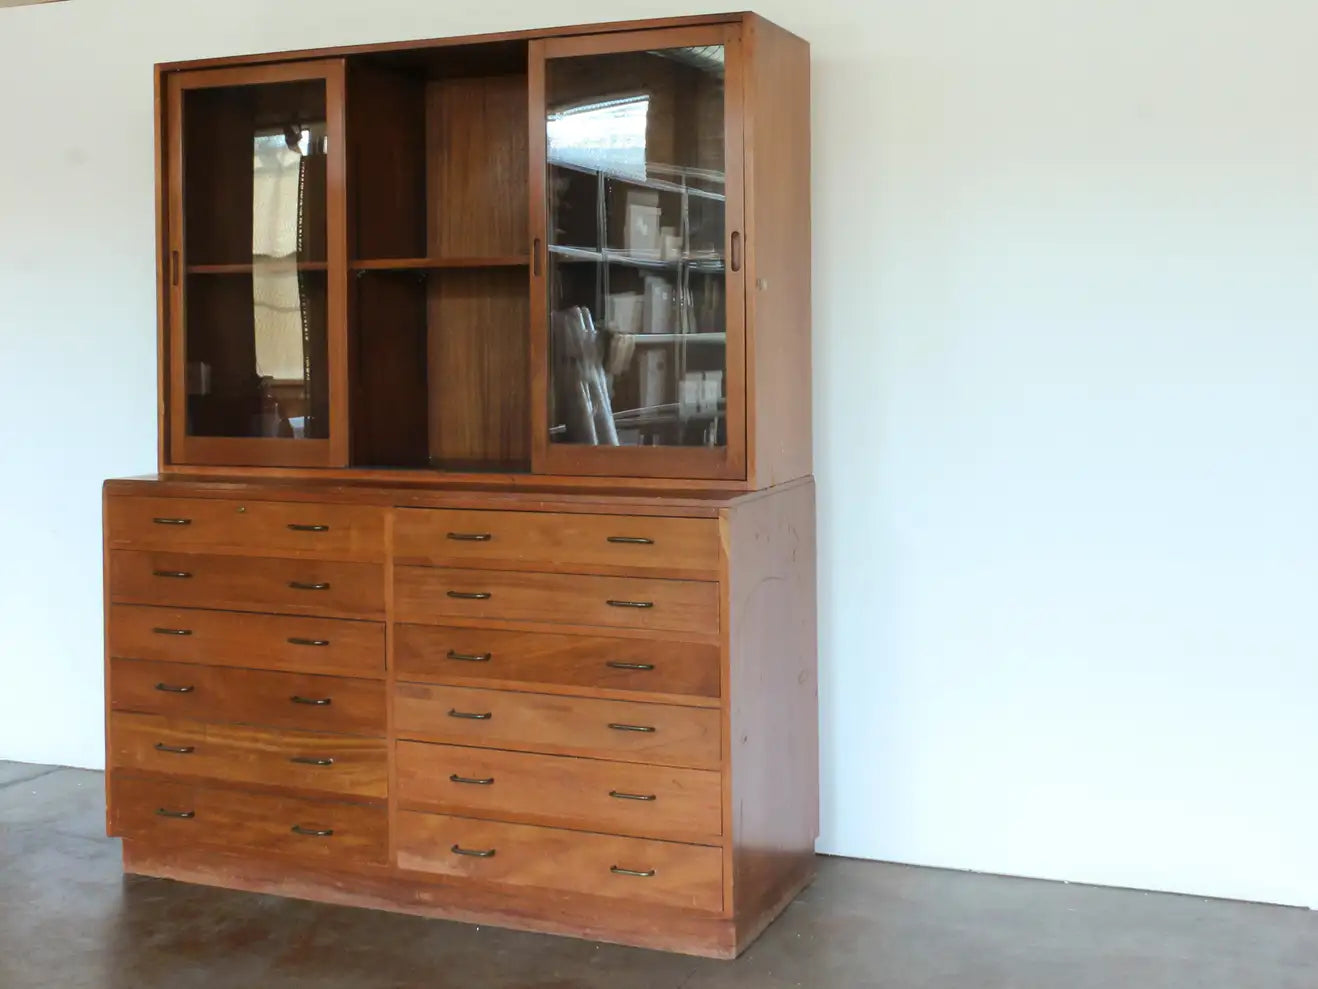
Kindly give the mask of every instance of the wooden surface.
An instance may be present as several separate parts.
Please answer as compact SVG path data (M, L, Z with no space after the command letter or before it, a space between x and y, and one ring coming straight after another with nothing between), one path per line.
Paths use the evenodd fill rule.
M721 713L716 710L490 689L401 682L393 687L394 731L396 738L692 768L721 769Z
M614 897L632 903L653 903L712 912L722 911L722 852L718 848L595 834L411 812L399 814L396 842L399 868L416 872L437 873L508 885L510 897L521 895L521 888L539 888ZM485 856L463 855L453 847L467 851L493 852ZM653 874L634 877L614 870Z
M424 810L642 837L711 844L721 844L720 774L716 772L402 741L396 743L399 806L406 809ZM453 775L463 779L493 779L488 785L453 782ZM639 800L613 796L611 792L655 799Z

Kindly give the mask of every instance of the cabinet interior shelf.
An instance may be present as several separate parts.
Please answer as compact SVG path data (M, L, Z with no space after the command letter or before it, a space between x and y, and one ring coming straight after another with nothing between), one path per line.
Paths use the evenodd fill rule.
M686 254L679 258L665 259L655 255L608 249L600 249L551 244L548 249L551 254L563 261L600 262L656 270L675 270L682 267L695 271L721 272L726 268L723 256L712 253Z
M549 158L549 164L555 167L588 175L597 176L642 188L691 196L721 202L726 201L726 194L689 184L686 179L720 185L725 183L724 173L707 170L674 168L667 168L678 180L657 178L653 175L642 176L617 169L602 167L591 167L557 157ZM659 171L662 167L648 162L648 171Z
M527 267L530 261L529 257L520 255L487 257L455 257L389 258L354 260L349 263L350 270L358 271L383 270L416 270L458 268L504 268Z
M270 260L256 263L210 264L191 264L186 267L187 274L245 274L260 270L278 271L285 270L310 271L328 271L328 261L309 261L287 262Z

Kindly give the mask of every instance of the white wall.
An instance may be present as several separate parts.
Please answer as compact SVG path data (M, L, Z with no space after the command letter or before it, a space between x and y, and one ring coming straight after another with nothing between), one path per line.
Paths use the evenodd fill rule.
M973 869L1318 905L1314 783L1318 750L1318 242L1317 7L1305 0L877 0L765 0L758 9L814 43L816 438L820 490L824 852ZM0 758L101 765L99 480L154 468L154 354L151 63L161 60L691 12L698 4L629 0L435 2L322 0L78 0L0 12L0 592Z

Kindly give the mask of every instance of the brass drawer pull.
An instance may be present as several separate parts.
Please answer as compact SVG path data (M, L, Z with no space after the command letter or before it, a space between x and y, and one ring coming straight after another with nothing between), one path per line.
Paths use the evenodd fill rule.
M295 825L291 828L291 832L296 834L313 837L331 837L335 832L331 829L323 829L309 828L299 825Z
M173 685L163 682L159 682L155 684L154 690L162 692L181 694L188 694L195 691L195 685Z
M650 878L655 876L657 870L652 869L644 871L639 871L622 868L615 865L610 870L612 874L641 878Z
M456 541L483 542L487 542L492 540L492 534L488 533L475 533L447 532L447 538Z
M311 524L295 524L291 523L286 527L290 530L300 532L326 532L330 530L329 525Z
M608 661L605 665L613 669L639 671L651 671L655 669L654 664L642 663L636 663L617 661Z
M159 635L184 636L192 636L194 632L190 629L175 628L153 627L152 632Z
M480 850L466 849L455 843L451 848L452 853L465 856L481 858L490 858L494 857L496 853L495 849Z
M172 811L165 808L157 808L155 813L159 816L175 819L191 819L196 816L195 811Z
M318 698L311 698L299 695L292 695L289 700L293 703L303 705L323 707L332 705L332 698L328 697Z
M657 800L657 795L652 794L648 795L626 793L618 791L610 791L609 796L613 798L620 799L647 802L652 802Z
M610 543L634 545L653 545L655 540L644 537L622 536L609 536L606 540Z
M331 757L310 757L300 756L289 758L291 763L315 766L320 767L328 767L334 765L334 759Z
M450 598L466 600L489 600L493 595L489 592L466 592L449 590L446 595Z
M474 785L480 785L485 786L493 784L495 781L493 777L487 778L475 778L463 777L453 773L449 778L451 782Z
M195 752L195 746L171 746L159 741L154 747L158 751L173 754L191 754Z
M327 582L310 583L297 581L290 581L288 585L290 589L309 591L322 591L330 589L331 584Z
M154 570L153 575L160 578L183 579L188 579L194 575L190 572L182 571L160 570Z
M304 638L300 637L291 637L287 639L287 643L292 645L312 647L328 647L330 644L330 640Z
M459 653L450 649L447 653L447 658L453 660L468 662L489 662L492 657L492 653L476 654L469 654Z
M154 524L162 525L181 526L190 525L192 520L188 518L178 518L156 517L152 520Z
M463 712L451 708L448 713L449 717L462 719L483 721L492 719L492 712L479 713Z
M620 608L649 609L654 607L654 602L636 601L630 601L609 599L606 603L610 606Z
M626 732L645 733L654 733L658 730L652 726L646 726L615 723L611 723L607 726L613 730Z

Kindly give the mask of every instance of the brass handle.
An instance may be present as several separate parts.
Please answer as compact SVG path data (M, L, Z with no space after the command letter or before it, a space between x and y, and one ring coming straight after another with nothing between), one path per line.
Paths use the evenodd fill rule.
M161 627L156 627L151 630L155 634L161 635L184 636L191 636L194 632L190 629L181 629Z
M180 265L179 261L180 257L179 251L175 250L170 253L170 275L171 285L176 288L179 284L180 276Z
M652 869L644 871L638 871L623 868L615 865L610 870L612 874L641 878L649 878L656 875L656 870Z
M159 570L154 570L153 575L160 578L183 579L187 579L193 576L192 572L181 571Z
M330 530L329 525L313 524L290 524L286 527L290 530L300 532L326 532Z
M331 837L335 832L331 829L323 829L307 828L300 825L295 825L291 828L291 832L296 834L314 837Z
M312 706L328 706L332 704L332 698L328 697L318 698L311 698L298 695L291 695L290 701L297 704Z
M610 606L620 608L649 609L654 607L654 602L638 601L630 601L609 599L606 603Z
M734 231L731 236L731 270L734 272L740 272L742 265L742 234L738 231Z
M652 802L657 800L657 795L652 794L648 795L634 794L617 791L610 791L609 796L613 798L619 799L648 802Z
M195 817L195 811L172 811L165 808L157 808L156 813L159 816L176 819L191 819Z
M181 694L186 694L194 692L196 686L192 685L173 685L162 682L157 682L154 689L161 692L165 692Z
M192 754L195 750L195 746L170 746L162 742L158 742L154 746L156 750L167 753L176 754Z
M154 524L164 525L181 526L190 525L192 520L187 518L156 517L152 520Z
M540 277L542 273L541 246L542 242L540 238L534 238L532 248L532 259L533 273L534 277Z
M290 758L290 763L309 765L321 767L328 767L334 765L334 759L331 757L304 757L300 756Z
M331 586L328 582L309 583L297 581L289 581L288 586L292 589L310 591L318 591L329 590Z
M654 664L642 663L636 663L617 661L607 661L606 666L614 669L640 671L651 671L655 669Z
M449 778L451 782L474 785L490 785L494 783L494 778L475 778L463 777L453 773Z
M617 723L609 723L608 727L613 730L626 732L645 733L654 733L658 730L652 726L646 726Z
M492 540L492 534L488 533L475 533L447 532L447 538L451 540L458 541L485 542Z
M620 536L608 536L607 542L612 543L636 545L653 545L655 540L644 537Z
M469 662L489 662L492 657L492 653L476 654L469 654L459 653L450 649L447 653L447 658L453 660Z
M321 639L313 639L298 637L291 637L287 639L288 644L311 647L326 647L330 645L330 641Z
M464 592L451 590L446 593L449 598L468 600L486 600L492 597L491 592Z
M479 713L465 712L461 712L455 709L450 709L448 716L461 719L485 721L492 719L492 712Z
M451 848L452 853L465 856L481 858L489 858L494 857L496 853L495 849L480 850L466 849L455 843Z

